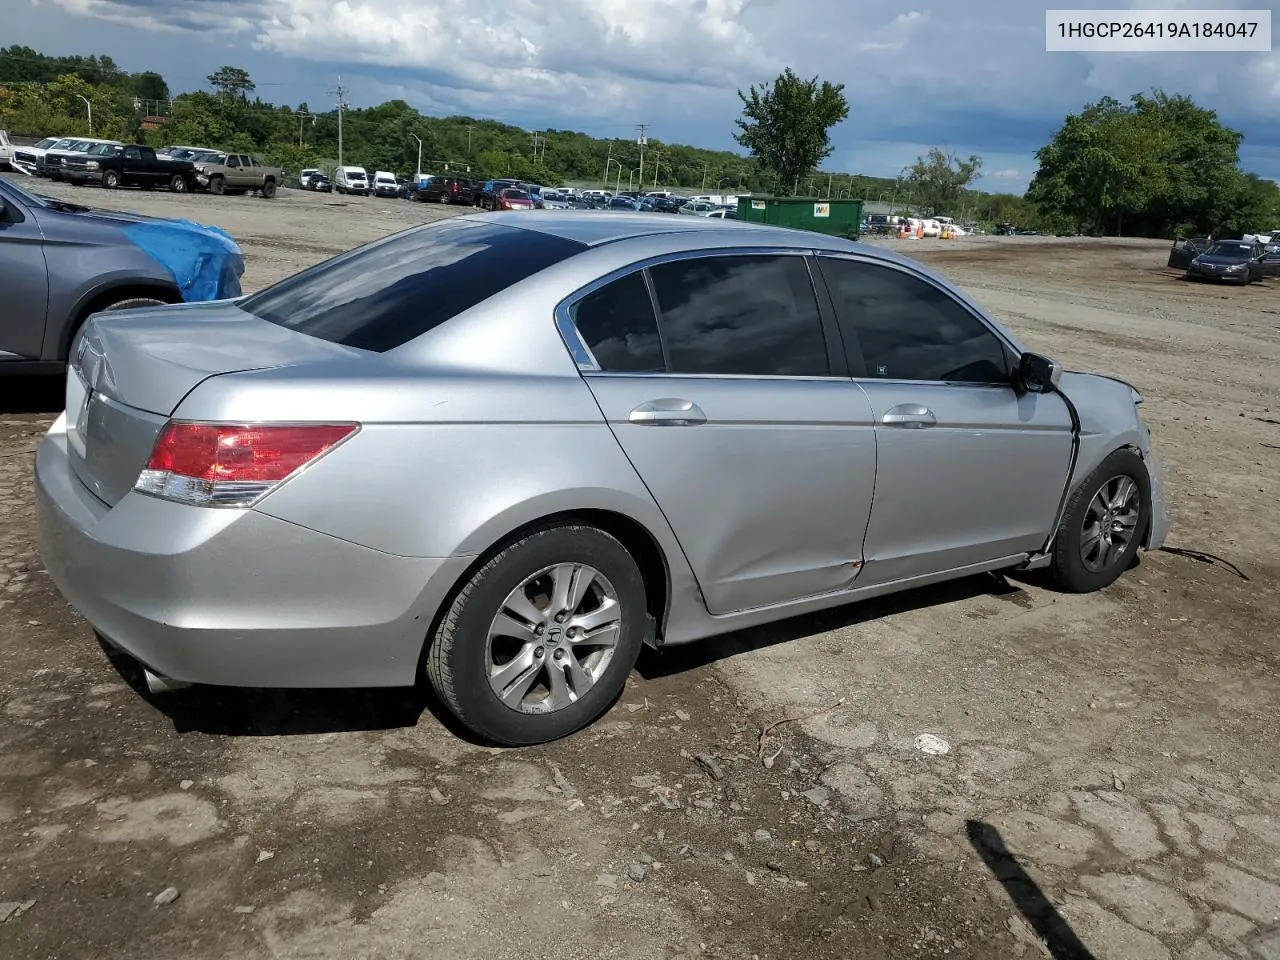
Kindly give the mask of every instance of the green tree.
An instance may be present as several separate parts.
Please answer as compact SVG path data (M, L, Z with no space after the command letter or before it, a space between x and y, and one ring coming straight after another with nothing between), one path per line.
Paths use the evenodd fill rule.
M247 71L242 68L224 65L206 78L209 84L222 95L244 99L256 88Z
M1044 216L1067 220L1086 232L1169 237L1178 233L1218 231L1244 221L1265 191L1254 183L1247 183L1238 163L1238 148L1243 135L1222 125L1214 112L1198 106L1189 97L1156 91L1152 95L1136 94L1126 105L1108 96L1071 116L1037 154L1039 166L1026 195Z
M927 208L929 212L939 215L953 215L964 192L980 175L982 159L974 154L964 160L935 147L924 157L918 157L916 162L903 170L903 180L907 184L914 202Z
M848 117L848 104L843 92L844 85L821 81L816 77L804 81L788 66L771 84L752 85L746 94L739 90L738 95L743 105L742 117L736 121L739 132L735 134L736 141L748 149L761 168L776 179L778 191L790 194L795 190L800 179L814 171L832 152L829 140L830 129Z

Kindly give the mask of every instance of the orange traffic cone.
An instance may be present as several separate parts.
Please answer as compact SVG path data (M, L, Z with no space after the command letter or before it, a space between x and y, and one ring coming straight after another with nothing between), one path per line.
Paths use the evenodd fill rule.
M916 231L916 235L917 239L924 239L924 232L923 221L919 221Z
M905 220L900 221L898 236L898 240L905 240L907 235L906 230L906 224Z

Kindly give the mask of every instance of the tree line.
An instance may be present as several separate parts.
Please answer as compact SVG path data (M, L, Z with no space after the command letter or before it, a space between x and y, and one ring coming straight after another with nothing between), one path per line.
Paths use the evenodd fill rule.
M604 139L569 130L530 131L493 120L463 116L428 117L402 100L342 111L343 162L405 175L422 172L459 172L483 179L507 176L551 185L565 183L678 188L699 192L751 192L882 201L896 210L992 222L1004 221L1058 233L1167 237L1190 233L1224 235L1280 226L1280 186L1241 169L1238 157L1243 135L1224 126L1214 112L1181 95L1138 94L1126 105L1108 96L1070 116L1037 155L1038 169L1025 196L980 190L983 161L934 148L890 179L823 170L832 152L830 133L850 113L843 85L799 76L789 67L774 80L739 92L742 108L734 136L747 155L649 139L643 153L634 139ZM209 89L172 95L164 77L154 72L128 73L106 56L51 57L27 47L0 48L0 127L19 135L88 135L91 109L93 134L161 146L177 143L256 153L292 171L338 163L337 110L273 104L258 97L251 76L240 67L223 66L207 78Z

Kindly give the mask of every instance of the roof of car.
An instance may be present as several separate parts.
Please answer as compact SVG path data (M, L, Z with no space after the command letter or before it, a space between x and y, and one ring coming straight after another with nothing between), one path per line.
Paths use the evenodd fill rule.
M596 211L546 210L531 218L527 214L493 213L466 214L465 218L485 222L497 222L545 233L592 246L624 240L661 235L710 231L741 237L744 231L751 231L751 245L775 243L780 246L802 246L806 243L827 248L844 246L846 242L834 237L806 231L722 219L640 212L616 215Z

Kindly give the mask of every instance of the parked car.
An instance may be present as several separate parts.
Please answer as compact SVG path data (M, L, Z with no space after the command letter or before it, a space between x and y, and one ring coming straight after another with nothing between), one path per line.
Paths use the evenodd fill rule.
M61 372L66 365L71 340L86 318L95 313L192 300L204 300L239 296L244 261L238 248L225 234L188 223L178 223L119 212L98 211L24 190L13 180L0 179L0 289L4 294L4 311L0 329L0 374Z
M10 165L16 170L30 176L36 176L40 161L46 151L60 144L69 145L74 142L74 138L59 138L55 137L43 139L33 146L14 146Z
M195 165L196 181L203 188L214 194L257 192L265 199L275 198L278 186L284 181L284 172L281 168L262 165L254 155L229 153L216 155Z
M503 190L509 188L517 188L518 181L510 179L495 179L497 180L486 181L482 184L477 194L476 205L482 209L489 210L497 209L498 194Z
M425 202L471 206L475 204L476 192L476 183L467 178L458 176L438 176L430 179L419 191L419 199Z
M394 174L387 171L375 171L372 182L372 191L375 196L382 197L397 197L399 190L399 185Z
M713 219L734 220L738 219L736 210L725 207L723 207L706 214L707 218Z
M175 192L188 192L195 188L195 165L188 161L159 158L153 149L144 145L121 146L102 144L76 157L68 157L63 164L62 177L72 183L98 183L109 189L125 186L135 186L144 189L163 187Z
M318 192L331 193L333 189L331 180L328 176L322 173L313 173L309 179L307 189L314 192Z
M615 219L604 235L596 218L549 211L539 216L463 214L358 247L239 301L92 317L73 351L65 409L39 444L35 466L41 558L53 581L100 636L142 662L153 691L195 683L260 687L376 687L414 684L422 669L449 710L482 738L504 744L538 744L583 728L615 702L643 645L665 647L978 572L1044 568L1068 591L1105 588L1166 535L1163 483L1134 387L1110 377L1070 372L1028 348L941 275L894 253L811 232L653 216Z
M1226 282L1234 282L1244 285L1263 278L1264 272L1258 261L1263 252L1262 246L1255 242L1239 240L1219 240L1194 257L1186 268L1186 279L1206 280L1214 279Z
M79 138L64 146L56 145L48 149L37 161L37 174L57 181L62 179L62 170L65 162L87 152L92 148L99 145L123 145L118 141L93 138Z
M14 146L11 142L7 131L0 129L0 170L7 170L13 168L14 154Z
M609 199L606 209L612 210L631 211L638 211L640 208L640 203L635 197L619 195Z
M364 168L356 166L344 165L336 168L333 180L334 189L336 193L363 196L369 195L371 188L368 175Z
M323 175L323 170L316 168L304 168L299 172L298 183L299 187L303 189L311 189L311 179L317 175Z
M716 209L716 205L709 201L699 200L693 200L679 206L677 213L687 215L705 216Z
M534 206L532 197L525 191L517 188L506 188L498 191L495 203L495 210L507 211L524 210L532 210Z

